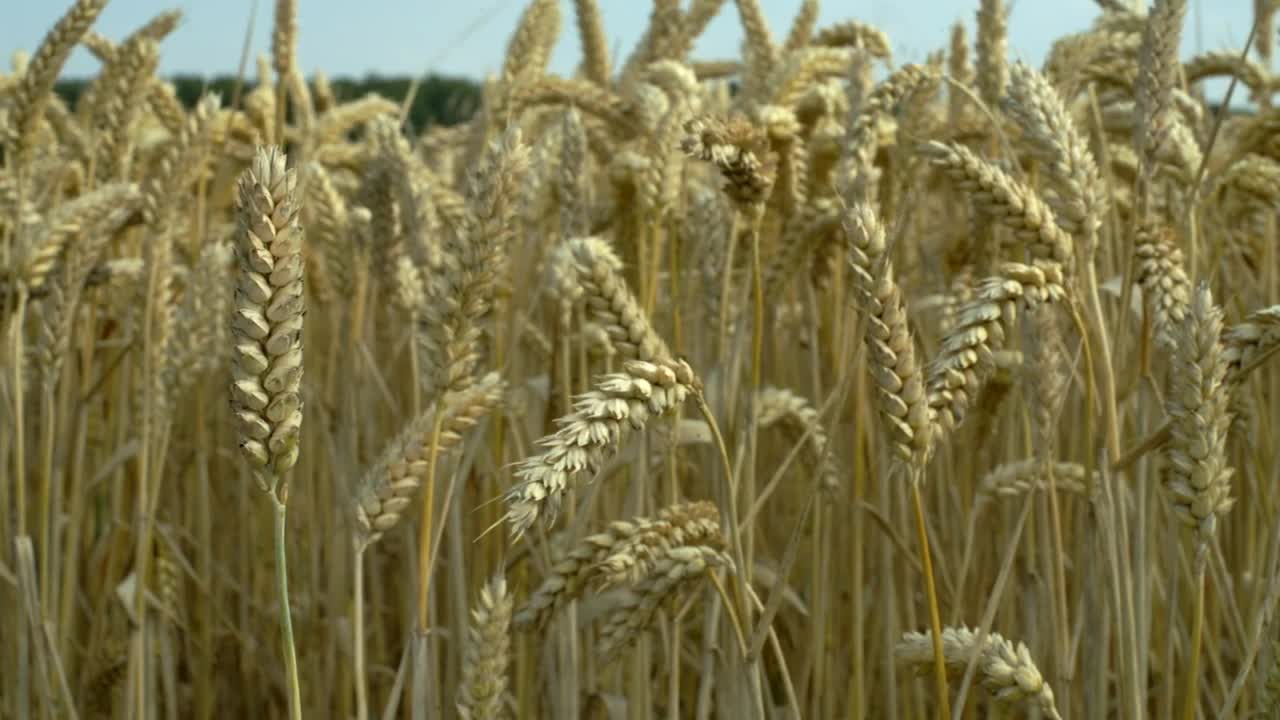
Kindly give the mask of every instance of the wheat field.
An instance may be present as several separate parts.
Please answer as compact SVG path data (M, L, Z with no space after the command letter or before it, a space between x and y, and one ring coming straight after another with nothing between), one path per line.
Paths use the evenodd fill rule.
M0 718L735 718L1280 718L1280 460L1280 373L1269 358L1280 345L1280 75L1273 74L1274 4L1256 0L1249 42L1232 51L1182 56L1186 0L1099 1L1093 26L1055 41L1041 68L1008 59L1008 12L1035 12L1032 3L974 0L975 37L962 25L923 63L895 62L885 33L856 19L818 27L818 0L798 0L790 28L768 28L758 0L655 0L644 38L624 57L611 57L598 0L531 0L473 119L457 126L408 127L405 98L337 97L324 75L297 68L297 0L276 1L271 44L231 97L209 94L185 108L156 66L181 13L165 12L122 39L92 30L107 0L79 0L0 77ZM740 59L692 57L695 40L717 13L736 13L745 36ZM102 68L72 107L52 91L70 51L87 46ZM576 31L584 54L572 78L547 73L552 47Z

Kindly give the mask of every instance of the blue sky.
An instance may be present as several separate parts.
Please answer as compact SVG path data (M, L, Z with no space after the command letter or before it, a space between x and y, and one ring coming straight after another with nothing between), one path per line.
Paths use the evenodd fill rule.
M319 67L332 76L346 75L419 73L425 70L478 77L499 68L507 40L527 0L472 0L463 3L444 0L299 0L299 61L308 74ZM178 8L184 11L183 23L162 46L161 72L205 75L235 71L254 4L251 0L111 0L94 28L117 40L162 10ZM891 36L896 62L922 60L928 51L945 45L950 25L960 19L972 30L978 0L824 0L819 26L850 17L877 25ZM1086 27L1098 11L1092 0L1011 0L1010 56L1039 64L1053 38ZM1252 0L1192 0L1183 50L1239 48L1250 30ZM0 0L0 46L5 64L16 49L31 50L70 2L66 0ZM645 27L651 3L646 0L599 0L614 53L625 57ZM705 59L736 57L742 35L733 1L729 0L696 47L694 58ZM571 0L562 0L562 31L552 62L552 72L571 75L581 57ZM800 0L760 0L776 37L784 37ZM258 0L252 52L268 52L273 0ZM67 75L96 73L96 61L79 49L67 65Z

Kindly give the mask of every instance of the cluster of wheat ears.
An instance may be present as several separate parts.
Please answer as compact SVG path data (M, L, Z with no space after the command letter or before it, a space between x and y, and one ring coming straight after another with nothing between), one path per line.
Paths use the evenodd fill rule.
M156 73L159 45L181 20L166 12L119 41L91 30L106 0L77 0L31 54L16 54L0 95L0 717L633 718L1230 718L1280 714L1280 520L1280 374L1265 362L1280 344L1280 109L1272 109L1273 4L1260 0L1243 48L1180 58L1186 0L1158 0L1147 10L1101 0L1093 26L1055 41L1041 70L1008 59L1004 0L979 0L973 49L962 24L924 64L894 64L885 34L855 20L818 28L818 0L803 0L784 40L773 35L756 0L655 0L648 29L623 64L610 57L597 0L572 2L584 56L573 78L545 72L562 24L560 0L531 1L473 120L457 127L404 128L405 98L337 98L325 76L296 67L297 1L278 0L271 49L244 90L184 107ZM741 60L693 60L694 41L718 12L737 12L745 35ZM51 91L70 52L82 45L102 66L72 108ZM1205 100L1203 80L1223 77L1227 96Z

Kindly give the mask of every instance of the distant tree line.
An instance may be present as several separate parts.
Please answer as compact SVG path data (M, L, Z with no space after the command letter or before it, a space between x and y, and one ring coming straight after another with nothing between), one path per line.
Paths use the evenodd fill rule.
M452 125L468 120L478 107L481 99L481 88L478 83L464 78L430 75L418 87L409 114L409 122L412 127L421 129L435 125ZM404 100L413 79L407 76L384 76L372 74L361 79L351 78L336 78L329 81L339 102L355 99L373 92L394 101ZM174 85L178 97L186 107L191 108L205 91L220 93L224 103L230 103L236 82L236 77L227 75L208 78L191 75L179 75L168 78ZM57 84L56 91L72 107L90 81L85 79L66 79ZM253 85L247 81L241 91L242 97Z

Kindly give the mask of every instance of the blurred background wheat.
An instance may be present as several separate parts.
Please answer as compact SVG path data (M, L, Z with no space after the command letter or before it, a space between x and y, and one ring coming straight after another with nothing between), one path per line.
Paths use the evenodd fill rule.
M875 9L886 21L815 1L657 0L650 5L548 0L503 6L420 56L447 22L425 28L407 68L383 59L415 16L378 16L388 35L362 60L334 48L334 77L308 69L326 44L377 45L324 8L283 0L241 41L168 10L115 34L106 0L76 0L42 37L19 37L0 95L0 717L579 718L1242 718L1280 715L1280 635L1272 622L1280 588L1275 350L1280 346L1280 116L1273 107L1274 4L1098 1L1051 9L984 0L957 6L954 26L912 22L930 3ZM201 67L193 31L217 39L217 67ZM382 63L404 77L354 75Z

